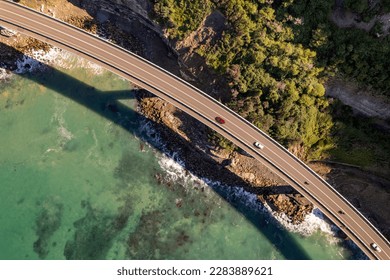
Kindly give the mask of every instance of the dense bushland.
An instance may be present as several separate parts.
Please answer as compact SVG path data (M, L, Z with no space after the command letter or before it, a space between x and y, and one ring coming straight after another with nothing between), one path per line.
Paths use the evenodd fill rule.
M217 72L228 76L230 80L229 106L243 116L287 147L295 146L305 151L307 158L319 158L328 149L334 146L331 134L333 123L328 102L324 95L324 83L329 76L339 74L383 91L390 91L389 71L390 67L390 51L389 36L377 37L379 35L355 29L338 29L328 19L334 1L289 0L285 1L259 0L255 1L243 0L164 0L155 2L154 9L158 19L165 25L170 37L174 39L181 39L192 31L196 30L206 16L217 9L225 15L227 28L224 32L221 39L213 45L203 45L197 52L206 59L207 64ZM355 3L346 0L346 5L352 9L364 9ZM388 4L387 0L382 3L381 9ZM226 148L227 143L222 141Z

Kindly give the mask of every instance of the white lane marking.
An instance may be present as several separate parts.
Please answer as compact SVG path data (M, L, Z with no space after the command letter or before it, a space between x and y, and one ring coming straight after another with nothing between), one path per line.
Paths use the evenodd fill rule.
M172 87L186 96L197 103L201 104L205 107L210 111L215 111L205 104L206 103L201 102L192 96L187 94L186 92L174 86L169 84L164 80L159 77L154 75L139 67L134 64L127 61L122 58L115 55L101 48L99 48L94 45L80 39L76 37L60 31L60 33L65 35L85 44L101 51L112 56L129 65L133 68L135 68L148 75L153 77L157 80L164 84L168 85L168 87ZM306 180L311 181L304 175L281 157L274 154L279 160L283 162L290 167ZM256 138L251 135L245 130L244 130L239 126L230 121L230 125L235 127L242 132L247 135L247 136L256 140ZM17 15L40 25L44 25L42 23L21 15ZM120 69L123 67L115 63L110 63L111 65L115 65L115 67ZM272 142L262 135L260 136L265 139L273 145L275 145ZM44 26L58 32L58 30L50 26ZM208 120L214 123L214 118L208 117ZM203 117L209 115L210 116L210 114L202 112ZM266 157L263 153L263 155L268 161L272 162L269 157ZM162 85L153 85L153 87L159 88ZM250 149L258 154L261 155L261 154L253 149ZM104 62L104 56L99 56ZM207 98L199 94L202 98L207 100ZM166 92L170 92L170 90L163 90ZM94 36L95 39L102 40ZM153 68L146 64L145 65L147 66L153 69ZM247 146L251 146L252 142ZM171 79L173 77L167 76ZM112 46L108 45L108 46L113 48ZM232 118L235 118L234 114ZM180 103L185 103L184 101ZM128 72L127 70L124 72Z
M213 111L211 108L180 89L174 86L169 84L164 80L131 63L118 56L106 51L106 50L89 43L67 33L60 31L60 33L65 35L87 45L91 47L99 50L105 53L114 57L128 65L154 78L164 84L168 85L168 87L171 87L182 93L190 99L197 103L201 104L209 110ZM309 179L293 166L283 158L278 156L279 155L274 154L278 160L283 162L307 181L308 181L321 193L331 201L332 201L334 205L340 208L337 203L319 188ZM233 126L251 138L256 138L251 135L245 130L238 126L232 122L229 124ZM33 20L33 19L17 14L19 16L30 21L34 22L39 25L43 25L41 22ZM60 30L57 30L49 25L45 27L57 32ZM271 159L263 154L263 156L267 161L273 162ZM115 63L113 64L121 70L122 66ZM201 110L203 117L209 115ZM154 85L154 87L158 88L160 87L164 89L161 85ZM104 56L98 55L104 62ZM262 155L257 151L250 149L260 155ZM213 122L213 118L209 118L209 121ZM92 37L98 40L101 40L97 37ZM114 46L106 45L114 49ZM272 142L267 139L267 141L274 145ZM73 31L71 28L66 25L65 26ZM166 92L170 92L170 90L163 90ZM198 95L205 99L207 99L201 95ZM266 139L262 134L261 137ZM279 166L278 169L283 170ZM147 66L150 68L149 65L145 64ZM251 144L247 145L251 147ZM357 222L354 220L355 224ZM305 190L309 192L311 191ZM58 22L55 23L59 24ZM312 174L309 175L313 176Z
M125 62L125 63L129 64L145 73L150 74L148 75L152 76L166 84L166 82L148 72L147 72L141 68L139 68L133 64L123 60L123 59L115 55L112 55L115 57L120 60ZM279 158L289 166L293 168L293 170L297 171L299 174L307 180L311 182L311 180L307 179L304 175L294 168L287 162L282 158L278 157ZM193 98L178 88L171 85L171 87L175 88L178 91L183 93L191 99L196 101L196 102L200 103L199 101ZM314 185L318 191L319 190L322 193L331 201L338 207L337 203L335 203L333 199L332 199L320 189L319 189ZM254 136L250 135L240 127L239 127L233 123L230 124L234 126L237 128L248 136L252 137ZM66 35L75 39L79 41L82 41L77 38L68 34L66 34ZM208 106L202 103L202 105L206 107L210 110L212 109L208 107ZM88 43L84 42L82 42L93 47L96 47ZM103 52L107 53L104 49L98 48ZM42 24L33 20L31 21L33 21L41 25L43 25ZM365 230L363 229L364 232L369 236ZM203 118L206 115L208 114L203 114ZM262 134L261 137L266 139ZM353 221L357 224L355 220L352 218ZM260 154L256 151L253 151L258 154ZM263 155L263 157L267 158ZM120 68L122 67L117 67ZM272 142L271 143L274 145Z
M112 56L130 66L154 78L162 83L167 85L175 89L197 103L201 104L209 110L213 111L211 108L180 89L174 86L169 84L164 80L150 73L134 64L127 61L122 58L94 45L80 39L67 33L60 31L60 33L65 35L98 50L102 51L102 52ZM302 177L311 183L311 187L312 185L338 208L340 208L336 202L319 188L309 179L293 166L283 158L278 156L279 155L274 154L278 159L278 160L283 162ZM245 130L238 126L232 122L230 122L230 125L236 127L240 131L251 138L256 138L251 135ZM17 15L23 18L32 21L39 25L44 25L40 22L32 19L21 15ZM60 30L57 30L49 25L45 27L57 32ZM208 113L204 113L204 111L200 110L203 117L209 115ZM268 161L273 162L270 158L266 157L263 153L263 157ZM115 63L113 64L121 70L122 66ZM154 87L165 89L160 85L154 85ZM104 61L104 56L97 55L100 59ZM259 155L261 154L253 149L250 149ZM213 117L208 120L213 122ZM273 143L267 139L267 141L273 145ZM73 31L71 28L66 25L65 26ZM163 90L166 92L170 92L170 90ZM98 40L98 37L92 37ZM114 47L107 45L108 46L114 49ZM266 139L262 134L261 137ZM202 95L198 95L205 99ZM356 222L353 218L352 220L356 223ZM150 68L149 65L145 64L147 66ZM279 166L278 169L282 170ZM250 144L248 146L252 147ZM330 208L329 206L325 208ZM310 193L310 191L306 190L307 191ZM55 23L59 24L58 22Z
M168 85L187 96L191 99L204 106L211 111L213 111L212 109L203 103L189 95L184 91L172 85L167 84L168 83L154 75L123 59L104 50L84 41L82 41L76 37L72 36L73 35L66 34L61 31L61 33L77 40L83 43L106 53L112 56L141 71L155 78L163 83ZM313 184L311 180L309 179L298 170L291 165L282 158L277 155L274 155L279 159L285 163L300 175L308 181L320 192L331 201L332 201L334 205L340 208L337 203L319 188ZM248 136L254 139L254 137L240 127L231 122L230 124L238 129ZM17 14L17 15L21 17L39 24L40 25L44 25L41 23L36 21ZM260 134L260 136L270 142L273 145L276 145L264 136ZM248 145L251 149L251 150L260 155L260 153L252 148L251 145ZM315 178L322 184L321 180L319 180L313 174L309 174ZM44 26L48 27L54 31L60 31L55 29L50 26ZM355 224L359 226L355 219L350 217L351 220L355 222ZM262 156L271 162L273 161L264 155ZM368 237L370 236L364 229L360 229L365 232ZM203 113L203 118L209 114ZM103 41L105 41L97 37L92 37ZM213 122L213 118L209 118L209 121ZM117 68L121 69L122 67L119 65ZM174 79L174 78L168 75L167 77ZM145 63L146 66L150 67L151 66ZM204 98L206 98L200 94L198 95ZM306 188L303 189L310 193ZM153 86L157 88L162 86ZM107 45L108 46L114 48L113 46ZM170 91L164 90L168 93ZM327 208L329 211L329 205ZM104 61L104 56L102 60ZM303 170L306 172L308 170ZM346 202L340 200L344 203ZM68 26L64 25L65 26L69 28ZM278 169L282 170L281 168ZM228 133L231 134L233 133ZM287 176L290 177L292 176Z

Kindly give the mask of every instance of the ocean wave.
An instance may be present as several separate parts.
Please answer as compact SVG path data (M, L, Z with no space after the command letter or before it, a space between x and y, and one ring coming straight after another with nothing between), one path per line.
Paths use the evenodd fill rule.
M90 130L90 135L91 135L93 139L93 143L89 149L88 150L85 158L94 164L95 164L103 168L108 170L113 164L113 162L108 158L101 155L101 152L99 148L99 142L98 138L94 129Z
M252 210L264 213L268 213L276 219L280 225L290 231L305 235L310 235L319 230L325 233L336 240L336 235L338 228L331 225L323 219L323 215L319 209L314 209L312 213L309 213L301 224L295 225L291 221L285 214L273 212L267 205L263 205L258 199L256 195L248 192L240 187L223 185L220 181L212 181L206 178L200 178L192 174L186 170L185 163L180 157L178 153L169 153L161 138L153 127L152 123L148 121L144 121L140 126L141 135L145 135L145 139L163 152L159 157L158 163L165 172L167 179L179 183L189 191L195 187L199 187L204 188L205 194L211 191L219 191L223 190L226 196L225 199L229 201L238 200L243 200L247 207ZM26 56L17 63L18 69L14 72L19 73L40 70L45 67L44 63L68 69L72 67L84 67L92 70L96 74L102 73L103 68L82 58L57 48L52 48L46 52L41 50L32 52L31 56ZM58 131L60 138L60 147L75 137L66 127L62 116L64 111L60 109L55 113L54 120L59 123Z
M9 80L12 76L13 75L12 72L9 71L5 69L0 67L0 81Z
M67 127L64 117L64 115L66 111L68 106L68 102L67 100L60 97L56 96L55 101L55 106L54 113L51 119L51 123L58 126L57 127L57 132L59 137L58 140L58 144L61 149L65 146L67 142L71 141L74 137L72 133Z
M17 60L16 65L16 69L14 72L18 74L29 73L39 71L46 69L46 65L53 65L56 55L59 55L60 50L56 48L52 48L48 51L40 50L31 51L28 55L24 55L21 59Z
M339 229L335 226L325 221L323 213L317 208L314 208L311 213L307 214L303 222L299 224L293 224L289 218L283 213L279 213L272 211L266 204L266 208L273 214L274 218L278 221L281 226L290 231L298 233L304 236L308 236L318 231L319 230L327 234L329 238L329 241L333 242L337 242L340 240L336 236Z
M74 136L66 127L62 126L58 127L58 130L57 130L61 139L61 142L67 142L73 139L74 137Z
M54 112L51 118L50 123L56 128L57 134L57 142L55 147L48 147L44 153L45 156L49 153L59 153L63 151L66 144L70 141L75 138L72 132L66 127L66 123L64 117L64 113L66 112L68 104L66 100L65 100L60 97L56 97L54 105Z
M48 51L40 50L31 51L29 54L24 55L21 59L17 60L15 73L18 74L29 73L46 70L48 66L53 66L65 69L80 68L85 68L91 71L96 75L100 75L104 72L104 68L88 60L56 47L51 47Z
M241 187L225 185L218 181L212 181L207 178L200 178L189 172L185 169L185 163L180 158L177 153L169 153L161 138L153 127L152 123L146 121L140 125L141 134L144 134L149 142L154 146L159 148L163 152L158 161L160 166L166 173L167 178L180 184L189 189L196 187L204 187L206 196L211 191L219 193L223 193L224 199L229 202L240 201L240 203L245 205L248 210L254 211L270 217L269 221L276 220L276 225L284 228L291 232L294 232L305 236L309 236L318 231L325 233L332 244L341 240L337 236L338 228L325 220L322 212L315 207L312 212L307 215L302 223L298 224L293 224L289 218L283 213L279 213L272 211L270 207L261 203L255 194L247 192Z

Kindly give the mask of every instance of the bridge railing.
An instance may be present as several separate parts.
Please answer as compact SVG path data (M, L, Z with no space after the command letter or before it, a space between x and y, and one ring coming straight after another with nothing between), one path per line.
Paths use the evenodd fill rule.
M96 38L105 42L115 48L127 53L128 54L161 71L191 88L212 102L223 108L230 113L251 127L281 149L292 159L308 171L330 189L335 194L343 200L350 207L368 224L372 227L383 240L385 242L390 246L389 241L384 237L382 233L378 231L374 225L365 217L344 197L327 182L308 166L279 143L260 129L225 105L181 78L169 72L161 67L138 55L131 52L126 49L111 42L106 38L102 38L97 35L89 33L82 29L60 20L39 12L28 7L16 3L9 0L0 0L1 1L9 2L22 8L45 17L51 20L54 20L73 29L83 33L88 36ZM283 174L302 188L305 189L300 183L292 179L289 175L260 154L260 153L257 154L270 163ZM326 206L316 199L317 203L326 209ZM106 65L110 64L97 58L102 63ZM186 107L198 114L198 113L190 108L190 107L183 104ZM88 56L93 57L89 53L83 53ZM121 69L115 67L119 71L126 73ZM222 127L221 129L230 134L227 130ZM243 144L252 149L253 148L244 143ZM75 49L77 53L82 51ZM15 26L18 26L13 23L9 23ZM64 43L58 42L60 44L65 45ZM156 88L157 91L162 91ZM40 36L44 36L40 34Z

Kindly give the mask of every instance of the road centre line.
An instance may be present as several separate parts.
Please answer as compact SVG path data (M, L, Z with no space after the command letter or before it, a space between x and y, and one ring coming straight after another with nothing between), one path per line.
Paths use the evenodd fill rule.
M205 107L211 111L214 111L210 107L203 103L198 100L191 95L188 94L184 91L174 86L167 83L167 82L155 75L150 73L127 61L122 58L115 55L101 48L98 48L92 44L86 42L81 40L78 38L71 35L66 34L62 31L61 33L90 46L100 50L120 60L134 68L143 72L153 77L162 83L167 85L175 89L179 92L183 94L194 101L201 104ZM242 129L242 127L238 126L235 123L231 122L229 123L248 136L256 140L256 137L254 137L247 132L247 131ZM281 157L275 154L279 159L285 163L290 167L293 168L290 164ZM304 175L298 171L297 171L301 176L308 180L305 175ZM211 117L207 119L214 123L214 119ZM202 110L202 114L206 116L210 116L210 115L203 112ZM43 24L33 20L30 20L41 25ZM117 68L121 68L120 65L117 65ZM22 17L29 20L31 19L21 16ZM51 28L52 30L56 31L55 29ZM160 86L153 86L156 87L162 87ZM167 90L168 92L171 90ZM252 145L247 145L250 146Z
M60 33L65 35L85 44L97 49L113 57L114 57L138 70L141 70L142 72L147 74L162 82L164 85L168 83L158 77L127 61L122 58L115 55L106 51L105 49L99 48L93 45L78 38L60 31ZM282 158L275 154L274 155L278 158L300 175L306 180L311 182L313 186L332 202L335 206L339 205L331 198L320 189L313 184L310 179L309 179L299 171L293 168L293 166ZM182 93L186 96L200 104L200 102L184 91L172 85L167 85L171 87ZM248 136L254 139L254 137L240 127L232 122L230 124ZM19 15L17 15L28 20L34 22L39 25L43 25L41 23L26 17ZM202 102L201 104L211 111L213 110ZM43 26L48 27L54 31L59 31L49 26ZM263 155L266 160L272 162L269 158ZM203 112L203 118L208 115ZM255 151L255 152L261 156L259 152ZM97 39L100 37L92 37ZM164 89L165 87L158 86ZM213 120L209 118L209 121ZM288 174L287 177L291 177ZM49 37L48 35L44 37ZM116 68L121 68L120 66ZM354 219L352 220L356 223ZM97 56L101 57L100 55ZM247 145L250 146L252 145Z
M306 171L304 172L309 172L311 176L309 177L313 176L316 180L317 181L328 186L329 190L334 192L334 195L339 195L326 181L322 182L321 178L317 178L316 174L303 164L300 160L295 158L287 152L287 154L290 158L290 160L292 160L301 165L301 167ZM276 168L289 179L294 181L291 176L285 174L284 171L279 168L273 164L272 163L266 156L261 154L252 147L251 145L245 144L247 141L238 140L241 142L257 154L258 156L267 161L273 166ZM357 214L357 209L353 207L350 203L341 197L341 200L339 196L338 198L342 203L346 203L354 212L352 213L374 228L372 224L366 219L362 216ZM167 84L169 87L169 84L164 82L159 78L139 68L133 64L128 62L121 58L114 55L112 55L121 61L123 61L129 65L131 65L142 71L142 72L154 77L163 82L163 84ZM217 102L213 100L212 101L210 97L204 96L204 94L189 84L184 81L183 81L201 96L204 98L209 98L212 102ZM317 187L309 180L313 185L316 189L318 192L318 190L334 204L337 206L339 205L332 200L334 199L330 199L328 195L325 194L322 190ZM278 143L274 143L270 137L263 133L257 132L258 133L272 144L278 146ZM232 122L230 125L232 125L232 127L238 128L239 131L243 131L248 136L253 138L253 136L244 131L239 127ZM171 87L184 94L191 99L193 99L192 96L187 95L187 94L178 88L174 86L170 85ZM276 154L274 154L275 157L280 160L284 162L290 167L292 168L292 166L281 157L280 157ZM354 234L350 231L354 237L358 239L363 245L367 246L362 240L361 238ZM209 121L215 125L216 125L211 119L206 116L208 115L203 115L205 116L200 116L200 117ZM307 189L303 187L303 188L298 184L299 188L300 187L308 193L310 197L313 197L313 193L312 195ZM302 173L294 169L292 169L299 173L294 175L295 178L298 174L305 178L307 177L302 174ZM113 49L117 48L122 49L125 51L124 49L117 46L112 46L112 44L107 45ZM256 131L256 129L248 124L244 119L244 123L248 125L250 129ZM233 133L229 133L227 129L220 127L227 133L231 136L237 138L231 134ZM97 40L103 40L96 36L89 34L93 38ZM200 104L201 104L207 108L210 109L208 106L196 100L195 101ZM388 243L388 241L379 233L379 235L384 241ZM108 53L103 49L102 49L92 46L97 49L104 52L104 53ZM170 75L166 75L172 79L176 79L171 73ZM226 110L233 116L235 116L235 114L231 113L229 109L228 108L224 110ZM152 66L144 62L146 67L151 68ZM358 228L359 226L356 222L355 219L350 217L352 221L356 223L357 224ZM370 237L364 229L360 228L362 231ZM222 104L217 103L223 108L227 107ZM337 218L337 216L332 214L330 210L332 209L327 210L327 211ZM198 113L190 108L188 109L190 110L196 114ZM65 23L66 28L70 28L67 23ZM138 57L136 56L128 53L129 55L133 57ZM119 71L122 67L116 67ZM83 42L83 43L91 46L91 45L85 42ZM70 37L72 37L76 39L79 39L74 37L70 35ZM164 86L160 88L164 89L166 87ZM374 229L374 233L378 234L375 230ZM121 70L125 73L129 72ZM180 80L179 78L176 78L177 80L181 81ZM57 22L56 20L56 24L61 24ZM43 24L37 23L41 26ZM47 36L49 39L50 40L50 36ZM75 49L77 52L77 48L72 48ZM330 207L324 207L326 209ZM372 253L370 249L369 251L371 253ZM160 67L156 66L157 67L161 69ZM136 77L133 78L137 79ZM317 199L314 200L318 201ZM155 88L158 89L158 87ZM321 202L320 205L322 205ZM388 256L387 253L386 256ZM8 12L10 11L5 11ZM49 26L44 26L47 27ZM58 30L53 30L56 31Z
M191 99L196 102L201 104L205 107L211 111L214 111L210 107L196 99L193 96L189 95L184 91L174 86L169 84L165 81L158 77L127 61L122 58L115 55L101 48L99 48L91 44L71 35L65 33L61 31L60 33L72 38L76 40L92 47L98 49L111 56L116 58L137 69L153 77L163 83L175 89ZM285 163L290 167L301 175L304 179L308 180L305 175L303 175L300 171L296 170L287 162L281 157L275 154L278 159L279 159ZM256 138L251 135L245 130L238 126L232 122L229 123L248 136L256 140ZM44 25L29 18L19 15L18 16L36 23L40 25ZM43 26L46 28L48 27L54 31L59 31L49 26ZM209 121L214 122L213 118L208 118ZM210 115L203 112L204 116ZM117 68L123 68L119 65L117 65ZM157 88L162 86L153 86ZM100 60L104 61L104 57ZM270 161L269 158L266 157L267 160ZM171 92L168 89L167 92ZM196 113L198 112L192 110ZM252 145L247 145L250 146Z
M164 84L175 89L179 92L183 94L196 102L201 104L205 107L211 111L213 111L211 108L197 100L190 95L189 95L184 91L174 86L169 84L160 78L151 73L146 71L120 57L111 53L104 49L96 47L95 45L91 44L71 35L67 34L60 30L60 33L72 38L79 42L81 42L92 47L101 51L111 56L116 58L121 61L134 68L153 77ZM338 208L340 208L336 202L320 189L313 184L314 183L299 171L294 168L291 164L278 155L274 154L276 157L287 165L293 170L303 177L305 180L310 181L312 187L313 186L333 203ZM254 139L254 137L244 130L239 126L232 122L229 123L248 136ZM16 15L42 26L43 24L29 18L16 14ZM246 144L251 147L251 149L264 158L268 161L273 162L269 158L252 149L251 145ZM54 31L59 31L49 26L43 26L46 28L48 27ZM202 109L203 118L210 114L205 114ZM99 39L99 37L91 35L93 38ZM115 63L117 68L123 68ZM211 117L207 119L213 122ZM357 224L355 220L356 219L350 218ZM165 87L157 86L158 87L165 89ZM104 57L100 60L104 61ZM44 37L49 37L48 35ZM228 132L230 135L232 133ZM318 202L316 198L317 204ZM101 57L100 55L97 56ZM223 129L226 130L226 128Z

